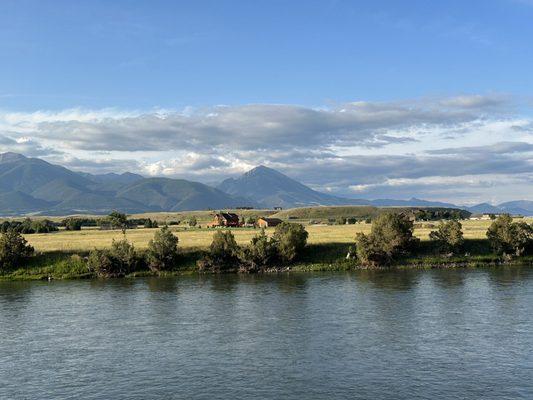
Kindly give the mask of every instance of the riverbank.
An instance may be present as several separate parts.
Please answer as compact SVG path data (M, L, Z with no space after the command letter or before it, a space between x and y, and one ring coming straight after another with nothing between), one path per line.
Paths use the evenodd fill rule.
M429 241L422 241L416 253L410 256L397 259L393 265L379 268L383 270L406 269L428 269L477 268L520 265L533 266L533 256L528 256L506 259L491 253L487 240L481 239L466 240L464 254L450 257L442 256L437 254ZM55 251L39 253L28 260L19 268L13 271L0 273L0 280L40 280L87 279L96 278L95 274L88 269L86 259L88 252L75 252ZM355 260L345 258L349 247L348 243L317 243L308 245L298 261L290 265L279 268L273 268L263 273L328 271L344 271L368 269L357 264ZM172 276L198 273L196 262L206 254L204 249L189 249L181 252L179 261L172 270L157 273L146 269L136 271L126 276L130 278L135 277L158 276Z

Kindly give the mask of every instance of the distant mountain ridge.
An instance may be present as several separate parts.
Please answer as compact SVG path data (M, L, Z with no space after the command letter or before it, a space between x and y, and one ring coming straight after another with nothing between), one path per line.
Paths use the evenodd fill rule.
M408 200L382 199L371 200L343 198L315 191L299 182L273 169L263 166L259 166L236 178L229 178L220 183L217 188L230 194L249 198L262 206L267 208L280 207L289 208L309 206L362 205L369 205L381 207L389 206L412 207L439 207L464 209L474 213L506 213L525 215L533 215L533 202L524 200L504 203L494 207L486 202L472 207L458 206L451 203L425 200L414 198Z
M247 172L238 178L230 178L223 181L217 188L229 194L249 198L261 206L266 208L279 207L289 208L313 205L364 205L368 203L364 200L350 199L345 199L316 191L300 183L273 169L263 166L259 166Z
M51 164L38 158L29 158L13 153L0 154L0 215L16 215L34 213L54 215L62 215L76 213L107 213L115 209L130 213L166 211L178 211L208 208L225 208L241 206L244 201L209 186L200 183L164 178L145 178L140 175L130 173L97 175L75 172L61 166Z
M215 188L201 183L182 179L160 178L148 178L129 172L120 174L112 173L98 175L73 171L37 158L30 158L14 153L2 153L0 157L0 215L46 214L51 215L63 215L75 213L86 213L103 214L115 209L129 213L233 208L247 206L256 208L357 205L390 206L439 207L462 208L474 213L504 213L533 215L533 202L525 200L507 202L496 206L484 203L471 207L460 207L450 203L428 201L415 198L408 200L380 199L376 200L350 199L319 192L273 169L263 166L256 167L239 177L226 179Z

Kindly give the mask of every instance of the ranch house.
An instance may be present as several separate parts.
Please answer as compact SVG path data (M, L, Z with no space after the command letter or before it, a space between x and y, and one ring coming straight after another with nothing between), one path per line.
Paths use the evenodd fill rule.
M240 227L240 220L238 215L234 213L226 213L223 212L219 213L215 213L213 221L208 226L215 227Z

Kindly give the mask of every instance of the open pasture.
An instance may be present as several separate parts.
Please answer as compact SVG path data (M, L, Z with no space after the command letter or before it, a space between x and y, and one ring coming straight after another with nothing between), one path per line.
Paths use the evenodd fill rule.
M36 251L41 252L63 251L68 252L85 252L95 248L105 248L111 245L113 239L120 239L124 236L120 230L114 230L84 229L80 231L62 231L44 234L35 234L25 235L28 242L35 247ZM330 243L352 243L357 232L369 233L371 224L359 223L352 225L307 225L306 228L309 233L309 243L313 244ZM170 227L172 231L180 238L179 247L185 249L206 248L211 242L215 229L197 228ZM480 239L484 238L491 221L468 221L462 221L465 238L470 239ZM139 249L145 248L157 229L138 228L127 230L126 237ZM245 228L232 229L239 245L249 243L252 237L258 233L259 229ZM423 240L427 239L430 232L438 226L438 222L421 222L416 224L415 234ZM266 232L271 234L274 229L270 229Z

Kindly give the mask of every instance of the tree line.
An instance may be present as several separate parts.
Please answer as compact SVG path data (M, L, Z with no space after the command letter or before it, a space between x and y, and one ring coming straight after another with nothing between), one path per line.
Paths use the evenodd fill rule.
M349 257L356 259L362 266L373 267L390 265L402 257L416 253L420 240L413 235L414 225L412 220L404 214L382 214L373 222L370 234L357 233L355 244L350 250ZM518 256L529 255L533 253L533 224L528 224L524 221L516 222L508 215L501 215L494 220L488 229L486 235L493 252L507 259ZM465 241L462 229L462 224L457 220L441 221L436 230L430 232L429 237L437 251L440 255L451 256L461 254Z
M231 231L218 231L214 233L212 242L208 250L197 263L199 271L220 272L238 271L243 272L257 272L271 268L279 268L290 264L296 260L306 246L308 234L303 225L284 222L277 226L271 238L263 230L253 238L248 246L239 246ZM179 265L181 254L178 248L179 238L164 225L160 230L156 231L153 238L149 241L147 251L138 251L125 235L123 239L113 240L109 249L95 249L89 252L85 260L88 272L100 277L122 277L137 271L151 270L156 273L173 270ZM0 270L5 272L14 270L20 266L21 262L34 254L34 249L18 231L9 229L0 236Z

